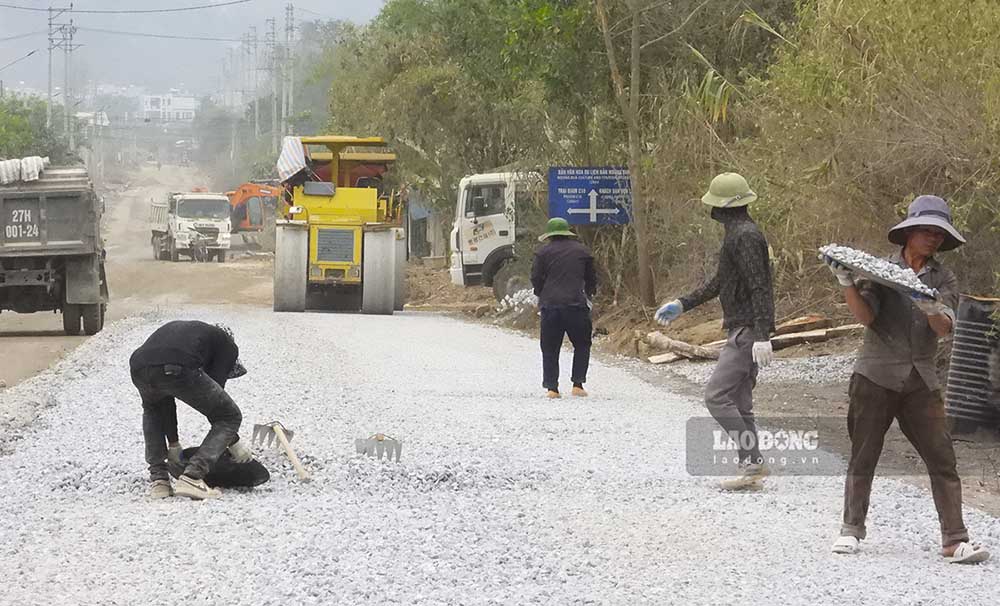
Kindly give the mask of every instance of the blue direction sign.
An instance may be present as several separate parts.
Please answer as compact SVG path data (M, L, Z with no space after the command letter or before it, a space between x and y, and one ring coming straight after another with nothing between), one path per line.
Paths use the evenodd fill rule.
M624 167L550 167L548 183L549 217L563 217L571 224L583 225L622 224L629 223L631 218L631 190L628 169Z

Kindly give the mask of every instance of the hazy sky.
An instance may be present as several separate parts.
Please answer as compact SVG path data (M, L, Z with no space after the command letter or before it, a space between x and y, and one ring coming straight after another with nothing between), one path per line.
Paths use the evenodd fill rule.
M239 45L235 43L144 38L87 31L83 28L176 35L238 38L255 25L262 40L266 29L265 19L276 18L279 40L283 40L286 0L252 0L246 3L233 6L178 13L135 15L74 13L73 20L78 30L73 42L84 45L73 54L74 69L81 69L87 78L100 82L146 86L154 90L183 87L195 93L208 93L216 89L221 76L221 67L227 48ZM24 84L44 90L47 71L46 37L47 13L0 7L0 67L36 49L38 53L0 72L0 78L10 85ZM383 0L293 0L297 20L340 19L363 23L374 17L383 5ZM175 8L218 3L226 0L74 0L74 9L133 10ZM0 4L40 8L67 6L70 0L0 0ZM55 85L62 84L62 51L54 51L53 65ZM3 39L33 32L41 33L13 40Z

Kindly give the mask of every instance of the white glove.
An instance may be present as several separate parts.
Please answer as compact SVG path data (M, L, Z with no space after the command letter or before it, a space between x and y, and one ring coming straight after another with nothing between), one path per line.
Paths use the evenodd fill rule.
M230 445L228 449L234 461L239 464L246 463L252 460L252 453L250 449L243 440L238 440L238 441Z
M773 348L770 340L766 341L762 341L754 342L752 349L752 358L754 363L761 367L765 367L769 365L774 358Z
M655 318L658 323L665 326L680 317L684 311L683 305L680 301L676 299L665 304L658 309L655 314Z
M845 287L854 286L854 276L851 270L836 261L830 257L824 256L822 259L836 278L841 286Z
M947 315L948 306L934 299L919 297L914 297L913 301L916 307L917 307L928 316L937 315Z
M181 457L183 448L179 443L173 447L168 445L167 454L167 458L168 462L179 464L181 463Z

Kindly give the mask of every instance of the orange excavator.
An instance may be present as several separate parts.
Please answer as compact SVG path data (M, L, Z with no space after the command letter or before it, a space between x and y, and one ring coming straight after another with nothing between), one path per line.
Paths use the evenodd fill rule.
M232 191L226 192L231 204L231 219L232 233L239 233L247 245L260 246L259 235L267 229L268 220L272 222L282 189L276 181L267 181L253 181L242 184Z

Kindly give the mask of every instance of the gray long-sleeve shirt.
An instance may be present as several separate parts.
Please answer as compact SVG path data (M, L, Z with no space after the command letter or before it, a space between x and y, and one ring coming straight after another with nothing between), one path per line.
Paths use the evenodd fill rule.
M901 391L914 367L931 391L941 389L936 370L936 360L938 337L929 324L926 314L917 307L908 295L865 279L858 281L857 288L876 318L865 331L863 344L856 361L854 371L880 386L893 391ZM946 313L954 324L958 300L958 285L956 276L932 257L917 275L924 284L939 290L938 300L948 307ZM908 267L898 251L887 259L901 267Z

